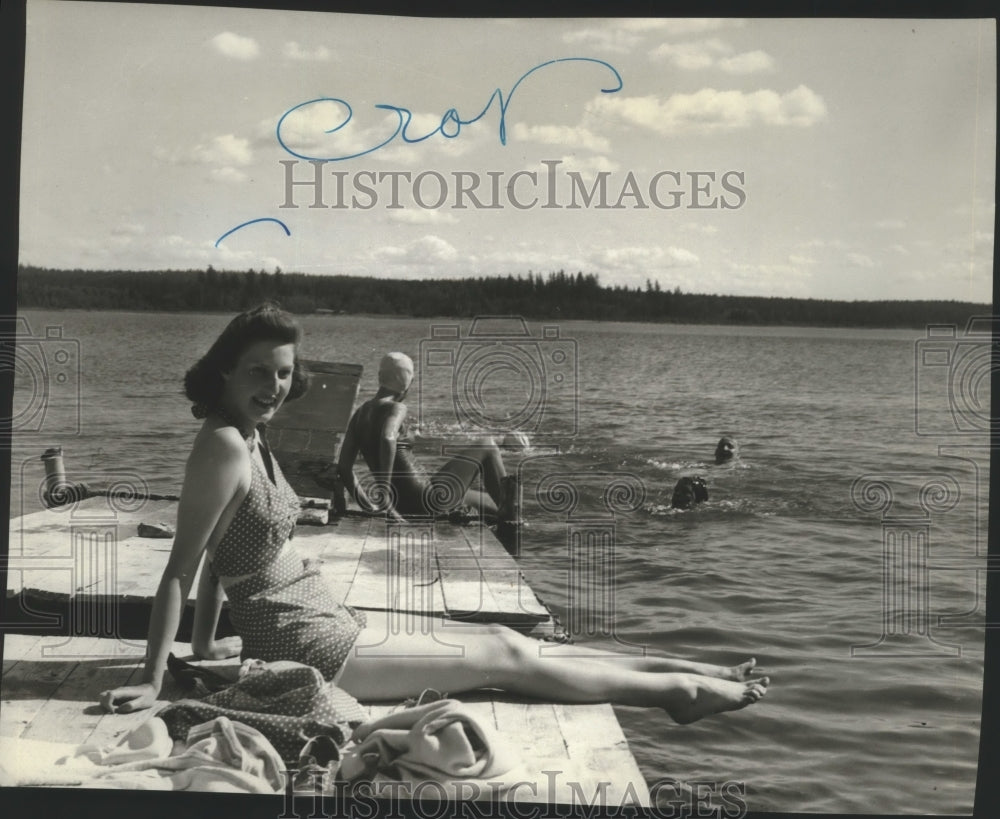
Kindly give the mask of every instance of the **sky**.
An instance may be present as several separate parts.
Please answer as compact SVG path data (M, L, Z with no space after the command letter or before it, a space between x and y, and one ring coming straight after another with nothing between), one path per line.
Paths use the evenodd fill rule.
M996 42L994 20L634 19L448 20L251 9L28 0L18 256L22 264L73 269L246 269L388 278L435 278L580 271L610 285L678 287L685 292L841 299L951 299L990 303L992 296L996 126Z

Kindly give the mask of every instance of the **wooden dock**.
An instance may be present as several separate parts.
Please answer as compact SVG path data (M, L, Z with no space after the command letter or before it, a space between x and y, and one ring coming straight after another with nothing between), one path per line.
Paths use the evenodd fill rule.
M64 507L38 511L10 521L7 600L4 613L3 674L0 684L0 761L68 752L81 743L113 744L151 714L109 715L96 705L99 692L139 678L149 606L170 551L171 540L138 536L138 524L174 523L175 501L94 497ZM501 622L542 639L560 638L561 628L524 579L517 564L486 527L435 522L393 525L372 517L346 515L323 525L299 525L293 543L303 557L317 564L337 598L349 605L366 610L441 615L449 627L474 628L476 623ZM601 805L648 804L648 790L610 705L565 705L479 694L458 696L496 726L501 737L521 753L528 769L538 773L532 786L518 790L517 800ZM169 679L162 690L163 704L182 695ZM368 704L374 718L400 704ZM173 653L190 659L190 644L178 641ZM186 640L183 624L178 640Z

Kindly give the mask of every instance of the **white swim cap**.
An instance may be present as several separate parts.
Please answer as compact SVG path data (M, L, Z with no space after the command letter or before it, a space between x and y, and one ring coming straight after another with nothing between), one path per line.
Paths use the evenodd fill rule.
M414 365L410 357L400 352L390 352L385 355L380 362L378 376L379 386L395 393L403 393L410 387L414 374Z

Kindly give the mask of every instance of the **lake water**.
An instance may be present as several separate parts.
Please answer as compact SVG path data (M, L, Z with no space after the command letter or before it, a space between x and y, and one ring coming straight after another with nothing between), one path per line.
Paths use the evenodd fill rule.
M659 713L629 708L615 709L648 782L664 781L742 783L750 811L873 813L970 813L975 793L983 673L984 589L975 568L985 566L988 477L987 438L974 432L983 412L974 380L952 401L947 376L960 368L926 352L922 331L718 327L564 322L551 329L532 323L529 337L496 334L500 328L459 322L341 316L304 316L305 357L363 363L362 400L373 394L378 360L387 349L405 350L418 362L424 455L435 458L433 441L484 418L502 426L510 416L536 432L537 447L520 465L525 489L523 570L534 589L584 640L730 664L754 654L773 682L761 704L681 728ZM37 509L42 450L62 443L69 471L99 481L127 470L141 475L151 491L177 492L190 442L198 427L179 388L184 371L218 334L229 316L26 311L32 337L18 356L11 516ZM603 581L570 583L568 536L584 530L604 537ZM708 482L710 501L685 513L668 508L676 479L696 473ZM914 542L907 567L930 574L924 603L914 576L883 563L883 543ZM715 443L723 433L739 439L743 459L736 467L712 465ZM907 620L884 623L883 587L911 592L896 608ZM880 506L878 489L852 494L852 483L865 476L879 478L892 494L892 508ZM573 510L534 490L558 480L578 496ZM44 381L51 388L44 405L33 391Z

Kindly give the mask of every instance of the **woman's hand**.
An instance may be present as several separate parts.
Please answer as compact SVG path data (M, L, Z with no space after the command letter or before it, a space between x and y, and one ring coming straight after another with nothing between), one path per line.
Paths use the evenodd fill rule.
M159 691L151 682L132 686L125 686L105 691L100 694L100 704L107 711L111 713L129 713L149 708L155 704Z

